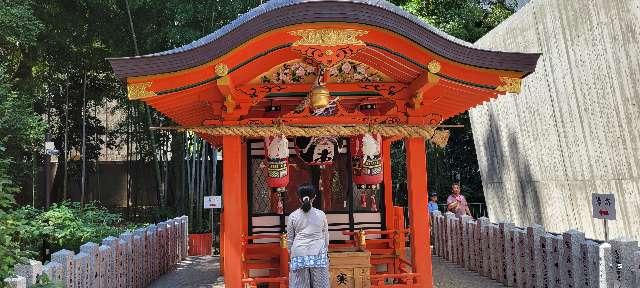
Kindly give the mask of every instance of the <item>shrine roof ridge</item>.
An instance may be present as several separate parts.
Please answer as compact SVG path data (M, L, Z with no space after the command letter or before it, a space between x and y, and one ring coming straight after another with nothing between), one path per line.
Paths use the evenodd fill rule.
M266 32L284 27L303 23L332 22L354 23L375 26L394 32L443 57L464 64L484 68L522 72L526 75L532 73L541 54L533 53L501 52L481 49L468 42L456 38L443 32L401 8L385 0L272 0L252 9L216 31L193 42L167 51L132 57L108 58L117 77L121 79L132 77L166 73L196 67L224 55L235 48Z

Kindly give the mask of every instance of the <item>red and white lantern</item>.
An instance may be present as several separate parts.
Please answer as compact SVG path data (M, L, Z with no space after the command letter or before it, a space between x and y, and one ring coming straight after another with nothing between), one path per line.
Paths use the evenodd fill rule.
M267 186L274 188L285 188L289 182L288 163L289 152L288 141L284 135L272 136L266 137L264 142L265 146L265 159L267 163Z
M350 146L353 169L353 182L360 187L377 187L383 180L381 150L382 137L378 134L365 133L367 134L351 137L350 140Z

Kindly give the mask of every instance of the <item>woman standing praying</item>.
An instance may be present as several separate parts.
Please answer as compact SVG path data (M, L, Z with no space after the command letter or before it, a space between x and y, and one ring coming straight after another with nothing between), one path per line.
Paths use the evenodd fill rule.
M324 212L311 206L316 196L316 192L314 186L303 186L298 189L299 198L302 204L300 208L291 213L288 220L287 230L288 236L288 248L290 256L290 264L289 287L302 288L329 288L329 265L328 254L329 237L327 220Z

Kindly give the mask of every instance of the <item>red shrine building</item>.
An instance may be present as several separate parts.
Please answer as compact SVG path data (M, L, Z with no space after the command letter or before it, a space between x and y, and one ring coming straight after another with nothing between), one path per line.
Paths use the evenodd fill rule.
M449 134L440 124L448 118L505 93L518 93L523 78L534 71L539 54L512 53L482 50L437 30L416 17L385 1L272 0L254 9L217 31L190 44L170 50L144 56L109 59L116 75L127 84L129 99L144 102L171 119L182 129L190 130L223 149L222 270L227 287L287 287L289 268L285 232L287 215L299 207L297 187L303 184L315 185L319 193L313 206L326 212L330 230L331 287L432 287L427 190L426 141L445 146ZM405 221L403 208L393 204L390 147L394 141L405 141L409 220Z

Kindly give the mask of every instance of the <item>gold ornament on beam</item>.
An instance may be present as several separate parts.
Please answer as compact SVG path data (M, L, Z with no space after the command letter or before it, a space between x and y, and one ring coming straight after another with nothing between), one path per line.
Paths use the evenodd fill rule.
M228 66L222 63L219 64L215 66L215 71L217 76L222 77L226 76L228 73Z
M236 105L236 103L232 95L226 95L225 98L224 105L226 108L226 113L231 114L234 112Z
M509 77L500 77L500 81L504 84L499 86L495 89L496 91L512 93L520 93L521 89L521 85L522 79Z
M157 95L155 92L147 90L151 87L152 83L150 82L142 82L140 83L131 83L127 84L127 88L128 96L129 100L140 100L145 98L152 97Z
M304 30L299 30L288 32L292 35L301 37L303 38L294 42L291 46L328 46L351 45L365 45L365 43L357 38L368 33L369 31L349 29L308 29Z
M441 65L437 60L433 60L428 63L427 68L430 73L436 74L440 72L441 68Z

